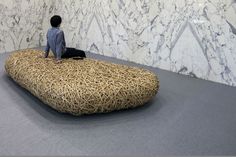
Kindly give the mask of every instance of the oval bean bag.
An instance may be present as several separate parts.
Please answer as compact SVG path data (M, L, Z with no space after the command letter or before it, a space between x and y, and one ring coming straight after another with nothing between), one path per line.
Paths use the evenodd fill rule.
M159 87L159 82L157 76L153 73L147 70L129 66L116 64L111 63L88 58L82 60L64 59L61 64L56 64L52 54L46 59L38 56L42 56L43 51L32 49L23 50L17 51L11 54L5 63L5 69L9 76L21 86L29 91L45 103L60 112L69 113L75 115L109 112L111 111L123 109L132 108L143 105L157 94Z

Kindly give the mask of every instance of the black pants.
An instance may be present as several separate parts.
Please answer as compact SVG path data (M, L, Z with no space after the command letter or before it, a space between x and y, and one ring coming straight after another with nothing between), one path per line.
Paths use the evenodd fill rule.
M86 55L84 51L73 48L65 48L67 49L65 53L60 57L63 58L68 58L79 57L86 58Z

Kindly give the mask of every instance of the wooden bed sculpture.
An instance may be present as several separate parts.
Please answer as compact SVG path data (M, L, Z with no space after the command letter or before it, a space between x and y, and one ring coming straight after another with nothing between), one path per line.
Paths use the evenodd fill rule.
M29 91L46 104L60 112L76 115L110 112L116 110L131 108L144 105L157 94L159 87L159 82L157 76L153 73L147 70L134 67L131 67L88 58L81 60L65 59L59 64L55 63L52 55L46 59L37 57L41 55L44 51L32 49L27 49L13 52L6 61L5 66L6 71L11 78L21 86Z

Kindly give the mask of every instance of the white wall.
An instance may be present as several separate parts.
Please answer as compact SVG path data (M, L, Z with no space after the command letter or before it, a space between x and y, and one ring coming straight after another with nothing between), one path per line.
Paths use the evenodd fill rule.
M0 53L31 47L37 47L45 44L45 31L49 26L48 20L50 15L49 15L54 9L52 1L48 0L0 0Z
M11 0L20 4L5 5L0 3L1 10L0 14L1 22L0 34L5 34L0 36L0 52L26 47L35 47L43 44L46 31L49 25L48 20L53 13L60 14L63 18L62 28L65 32L68 45L101 54L160 68L204 79L222 83L229 85L236 86L236 2L232 0L128 0L58 0L54 1L50 0L39 1L19 0ZM24 21L16 26L9 26L8 21L14 21L13 15L19 15ZM18 10L7 6L23 6ZM26 42L27 35L33 40ZM25 3L30 5L32 9L23 4ZM22 26L24 33L19 33ZM35 18L42 19L39 23ZM30 18L29 22L23 22Z
M236 1L232 0L131 0L89 0L85 1L67 0L59 0L56 7L59 8L59 12L64 18L64 27L69 45L83 49L89 50L95 53L111 56L151 66L157 67L175 72L226 84L236 86Z

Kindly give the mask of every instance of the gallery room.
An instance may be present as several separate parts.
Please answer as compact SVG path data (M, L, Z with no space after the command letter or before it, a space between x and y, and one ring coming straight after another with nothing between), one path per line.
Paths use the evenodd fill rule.
M0 0L0 156L127 156L186 155L236 155L236 0L231 0Z

